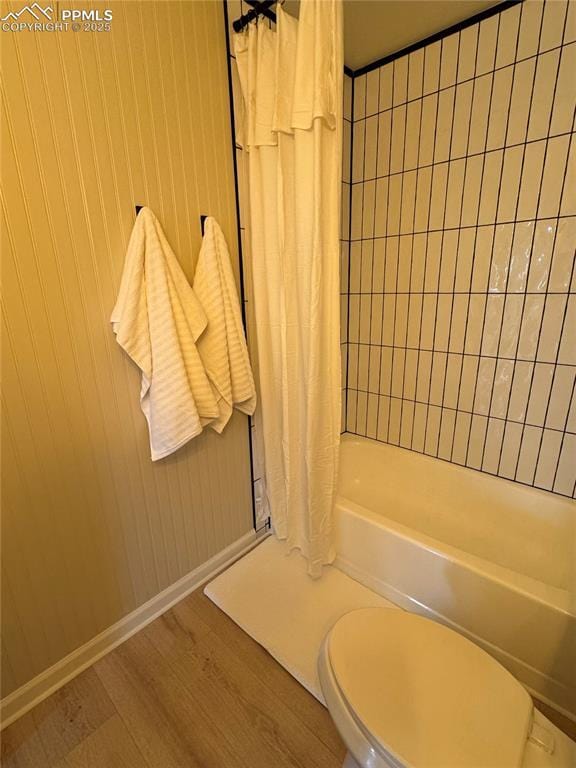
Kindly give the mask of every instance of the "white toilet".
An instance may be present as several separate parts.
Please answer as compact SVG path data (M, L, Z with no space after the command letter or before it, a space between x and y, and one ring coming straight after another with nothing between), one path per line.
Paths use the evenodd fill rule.
M576 768L576 744L533 707L531 697L520 683L485 651L454 631L435 622L398 609L369 608L349 612L336 623L325 639L319 658L320 683L329 711L349 751L343 768L561 768Z

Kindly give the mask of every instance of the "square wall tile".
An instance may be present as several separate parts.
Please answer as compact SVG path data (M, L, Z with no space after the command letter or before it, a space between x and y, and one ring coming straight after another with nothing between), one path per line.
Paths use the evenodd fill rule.
M482 449L481 466L484 471L493 474L498 474L500 454L503 444L505 425L503 421L495 419L489 419Z
M464 157L468 152L468 140L471 129L471 114L473 90L473 83L469 81L456 86L456 93L454 111L454 126L452 134L452 138L450 156L453 158Z
M476 233L474 246L473 269L471 291L483 293L488 290L488 286L491 264L492 253L495 231L495 226L484 226L476 228Z
M428 409L427 417L424 440L424 453L433 456L437 456L438 452L439 435L440 427L441 409L436 406L429 406Z
M546 290L548 282L551 266L552 250L558 241L556 231L557 227L557 223L555 219L546 219L537 222L533 244L530 256L530 267L528 277L528 292L541 292Z
M426 425L427 411L427 406L420 403L415 403L413 422L412 432L410 444L411 449L421 453L424 451L424 441Z
M508 121L506 140L507 145L517 144L526 140L527 127L534 95L535 79L535 59L532 58L518 63L515 67L510 105L510 117Z
M576 141L571 142L569 157L566 165L561 207L559 212L563 216L572 216L576 215Z
M522 10L518 43L517 58L521 60L537 54L544 6L543 0L525 0Z
M477 78L474 83L474 89L472 103L470 123L470 131L468 149L469 154L479 153L485 151L488 132L488 125L492 95L493 74L490 73Z
M422 48L409 54L408 69L408 88L407 95L409 101L420 98L423 94L424 72L424 50Z
M401 429L400 430L400 446L406 448L410 448L414 421L414 416L415 404L416 403L404 400L402 404Z
M554 99L550 135L556 135L572 130L574 111L576 104L576 91L573 80L573 73L576 69L576 42L562 48L560 66Z
M379 69L379 111L389 110L392 106L393 88L393 73L394 67L393 63L391 63Z
M432 173L433 170L430 166L425 168L420 168L417 172L416 197L414 227L414 232L425 233L428 229L430 212Z
M503 67L510 64L514 61L516 54L519 35L520 7L516 6L499 14L499 23L496 63L497 68Z
M520 184L524 151L524 147L513 147L505 150L504 157L504 161L501 174L498 204L497 221L502 222L509 222L515 220L517 211Z
M544 362L555 362L560 345L563 322L567 301L567 295L562 295L548 294L544 303L543 317L541 326L539 329L540 336L538 345L537 360ZM573 313L569 313L573 316L569 319L574 319ZM571 339L574 340L574 334ZM565 347L569 347L568 343Z
M377 169L377 177L387 176L390 171L391 130L392 120L392 110L379 113L378 120L378 138Z
M500 149L504 146L506 134L510 113L510 106L513 78L513 67L505 67L494 72L493 79L487 141L486 148L488 150Z
M466 168L466 159L459 159L449 162L448 169L447 192L445 214L443 227L449 229L459 227L461 220L461 211L463 199Z
M560 50L555 50L538 57L532 96L532 104L530 110L527 139L531 141L544 138L548 135L551 113L555 94L554 89L549 86L556 81L560 56Z
M476 70L476 76L481 75L491 71L496 67L496 52L499 29L499 16L495 15L481 22L479 26L479 31L477 55Z
M515 224L502 224L496 226L494 234L493 248L491 257L490 274L488 290L493 293L500 293L506 291L508 282L508 274L512 248L512 241L514 236Z
M565 305L565 314L560 325L561 333L561 338L558 362L563 365L576 365L576 294L570 294L567 301L567 305ZM560 299L560 297L555 296L550 298ZM556 303L562 305L561 300Z
M509 410L511 391L513 384L515 369L515 365L513 360L505 359L500 359L495 362L493 389L491 397L490 416L502 419L507 419L509 414Z
M378 142L378 115L373 115L365 119L364 148L364 156L363 179L367 180L376 178L377 166Z
M405 104L392 110L392 132L390 162L390 173L394 174L403 170L404 164L404 159L405 137L407 108Z
M567 433L564 436L557 467L553 490L566 496L573 497L576 480L576 462L573 460L576 455L576 435Z
M352 78L345 74L344 77L343 89L344 91L344 102L343 115L346 120L351 120L353 115L352 114Z
M420 167L430 165L434 159L434 151L438 105L438 94L434 93L423 98L422 103L422 109L419 148L419 158L418 163Z
M501 454L498 467L496 473L500 476L509 479L514 479L516 472L522 436L522 426L512 422L507 422L505 428Z
M525 421L528 407L528 400L530 396L530 389L534 372L534 363L526 362L522 360L518 360L513 366L510 390L510 401L507 406L508 410L508 418L511 421Z
M375 202L376 184L375 180L365 181L363 185L362 218L362 238L372 238L374 235L375 213L376 215Z
M366 429L366 436L375 439L377 436L378 408L379 400L379 395L369 393L368 398L367 410Z
M480 26L477 24L460 31L460 44L458 65L457 82L467 81L475 75L475 71L477 47Z
M408 73L408 57L404 56L393 62L394 69L393 76L393 107L404 103L408 100L407 99Z
M461 229L459 233L456 264L455 289L456 293L467 292L471 290L474 248L477 229L470 227L469 228Z
M576 367L569 365L562 365L554 367L553 381L550 395L547 407L545 426L550 429L555 429L561 431L566 430L572 395L574 388L576 373Z
M463 465L465 464L469 436L472 416L469 413L457 412L456 416L453 443L449 460L456 464Z
M387 396L380 396L378 401L377 420L377 439L384 442L388 442L389 429L388 429L390 413L390 398Z
M556 47L562 43L568 7L568 0L554 0L554 2L545 2L540 38L539 50L542 52Z
M500 337L497 354L500 356L508 359L515 358L518 347L520 329L522 318L522 312L524 304L523 297L517 294L506 294L504 309L500 331Z
M441 40L441 45L440 88L446 88L455 84L458 68L458 64L460 44L460 33L455 33Z
M485 154L484 170L480 200L480 205L478 217L478 225L493 224L496 220L496 214L498 206L500 183L504 154L502 150Z
M362 240L361 247L361 258L360 281L360 293L371 293L372 289L373 270L374 260L374 242L372 239Z
M525 301L523 313L518 352L518 357L524 360L531 360L535 359L542 321L544 306L544 296L540 295L527 295Z
M532 485L534 481L542 435L543 430L528 426L523 431L518 462L515 479L519 482Z
M459 384L458 405L458 409L463 411L470 412L473 410L477 373L479 365L479 358L474 356L463 355L462 366Z
M352 155L352 182L358 182L364 179L365 138L366 134L366 120L355 121L353 131L353 139L354 143Z
M353 117L354 121L360 120L366 116L366 74L355 78L354 79Z
M375 115L379 110L379 90L380 68L369 72L366 76L366 115L368 116Z
M348 392L346 404L346 432L355 433L356 431L357 391L348 388Z
M536 363L531 381L526 419L527 423L537 426L543 426L545 421L547 405L551 390L554 372L554 366L550 364Z
M408 170L417 168L418 164L418 157L420 144L422 100L418 99L407 104L406 121L404 156L404 168Z
M548 430L543 430L542 441L539 451L535 476L534 481L534 486L547 490L552 490L562 443L562 434Z
M439 86L441 51L441 40L431 45L426 46L424 57L424 95L429 94L438 90Z
M563 218L558 222L556 238L553 240L554 252L551 269L549 285L549 290L555 292L563 292L575 289L570 287L574 279L575 246L576 242L576 217ZM554 232L557 224L553 221L541 222L547 225L547 229ZM554 239L549 235L550 240Z
M368 393L360 391L357 392L356 414L355 429L355 433L364 436L366 435L367 419Z
M529 275L535 238L535 223L533 220L517 222L514 227L514 234L507 287L507 291L512 293L525 291L527 280Z
M434 161L439 162L447 160L450 156L450 152L454 123L453 117L455 100L455 95L456 89L453 87L439 92L438 111L436 122L435 138Z
M576 180L570 172L571 167L568 161L569 136L561 136L549 139L547 147L538 212L538 218L544 218L553 217L558 215L564 187L569 191ZM563 209L562 214L566 215L570 212Z
M521 179L520 192L515 216L518 220L523 221L535 218L537 213L543 168L544 161L546 150L546 141L538 141L526 145L524 149L523 163Z

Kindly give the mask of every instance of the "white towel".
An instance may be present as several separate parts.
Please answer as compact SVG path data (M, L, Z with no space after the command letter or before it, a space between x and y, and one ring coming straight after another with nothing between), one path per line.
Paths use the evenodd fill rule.
M217 399L203 366L196 344L206 325L206 315L187 280L155 216L150 209L143 207L137 216L128 247L119 294L111 319L117 341L142 371L141 406L148 422L152 460L158 460L170 454L201 432L205 425L220 415Z
M193 283L194 292L204 308L208 322L207 327L197 344L207 373L217 393L220 417L209 425L218 432L222 432L231 415L233 407L249 415L253 414L256 406L256 392L242 322L240 306L226 241L220 227L214 218L207 216L204 226L204 236Z

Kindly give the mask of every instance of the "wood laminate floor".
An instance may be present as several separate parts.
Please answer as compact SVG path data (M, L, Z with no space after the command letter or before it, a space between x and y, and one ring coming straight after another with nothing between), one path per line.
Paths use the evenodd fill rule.
M346 751L326 709L257 644L198 590L146 627L2 732L2 768L340 768ZM575 738L574 724L543 705L538 705L558 726Z
M346 751L326 709L258 645L198 590L95 664L2 732L2 768L340 768Z

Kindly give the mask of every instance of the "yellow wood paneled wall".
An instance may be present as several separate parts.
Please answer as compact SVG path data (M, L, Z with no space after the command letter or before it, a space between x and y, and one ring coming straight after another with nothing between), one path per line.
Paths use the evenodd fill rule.
M151 464L146 425L139 407L139 374L115 342L108 319L115 301L136 203L147 204L157 213L188 277L192 276L200 243L200 213L216 216L235 255L237 248L224 24L221 2L110 2L114 15L111 32L1 32L3 79L2 106L2 252L3 306L2 501L3 695L8 694L243 535L252 527L246 417L236 415L222 437L208 431L166 460ZM2 15L22 5L2 3Z

